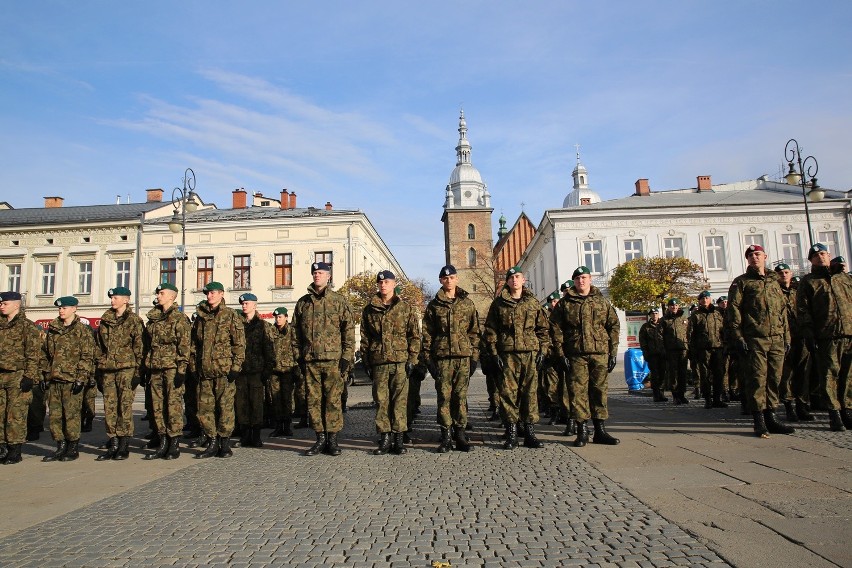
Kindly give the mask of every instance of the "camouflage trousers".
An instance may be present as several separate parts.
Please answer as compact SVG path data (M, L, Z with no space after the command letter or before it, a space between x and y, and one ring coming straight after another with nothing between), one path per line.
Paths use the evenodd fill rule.
M742 372L741 357L737 354L729 352L728 355L727 389L736 393L741 393L743 385L742 376Z
M823 393L829 409L837 410L844 409L852 409L852 337L847 336L833 339L817 341L817 350L814 357L816 364L820 389Z
M406 409L407 424L410 432L417 411L421 405L421 400L420 391L423 378L422 374L418 375L415 371L408 379L408 393Z
M722 348L704 349L695 351L694 358L699 379L701 392L704 398L708 400L720 397L724 389L725 358Z
M791 401L795 400L806 404L810 403L810 394L808 366L809 362L809 354L802 338L794 338L791 342L790 349L785 356L779 392L780 398L785 401Z
M291 371L279 373L273 373L268 383L267 388L269 394L270 404L273 419L278 422L291 420L293 415L294 397L294 392L296 380L299 375Z
M299 416L306 416L307 412L307 378L303 366L303 372L301 372L294 382L294 402L295 414Z
M451 357L436 360L439 376L435 379L437 395L437 421L440 426L448 428L452 426L464 428L467 424L467 394L469 382L470 362L469 357Z
M404 363L385 363L372 366L373 392L373 399L377 406L375 421L377 433L402 433L407 431L407 411L409 384Z
M344 388L344 380L340 373L337 359L332 361L312 361L305 364L305 376L307 391L307 409L313 429L317 432L337 433L343 429L342 397Z
M82 393L82 403L81 416L94 419L96 415L95 410L95 406L97 394L97 390L95 386L89 386L88 381Z
M608 418L607 400L608 396L608 373L607 369L608 359L607 354L589 354L585 355L570 355L572 396L572 407L574 419L580 422L584 422L591 418L604 420Z
M509 352L498 355L504 360L504 368L501 380L500 397L500 404L503 419L510 424L521 422L535 424L539 421L537 390L538 386L535 359L537 354L533 352Z
M23 376L23 371L0 371L0 443L15 444L22 444L26 441L28 408L32 397L32 391L24 394L19 387Z
M559 383L558 387L559 393L559 399L566 415L569 419L573 419L574 415L571 402L572 400L572 387L570 382L570 378L563 368L558 369Z
M687 381L690 375L688 367L688 359L686 350L668 350L666 353L666 378L667 384L670 388L672 393L681 395L685 394Z
M27 428L28 432L44 432L44 422L47 415L46 400L45 393L37 382L31 393L31 400L28 411L27 424Z
M131 386L131 382L135 373L135 369L123 369L115 371L104 371L101 378L103 391L104 419L107 438L132 436L134 432L133 413L133 405L135 394Z
M540 371L540 378L539 391L543 400L548 406L553 407L560 406L559 377L558 369L553 364L549 364Z
M151 381L149 385L153 419L153 425L152 429L161 435L165 434L171 437L177 437L182 434L184 410L183 398L186 386L175 387L174 380L176 373L176 369L155 370L151 372Z
M236 422L242 426L259 427L263 425L263 411L265 395L265 388L260 373L241 373L236 380L236 397L235 402Z
M658 354L651 354L643 356L648 365L650 373L650 380L652 389L657 389L661 391L665 391L666 379L665 375L666 371L666 359L664 355Z
M785 354L784 336L776 336L768 338L746 338L749 351L746 355L740 357L743 383L742 390L751 411L761 411L767 409L775 409L779 402L779 390Z
M83 396L82 392L75 394L70 393L74 383L52 381L49 386L48 391L49 425L52 437L56 441L76 441L80 439L81 425L81 419Z
M209 379L200 379L198 385L198 418L200 426L204 433L210 437L218 436L223 437L229 437L234 429L235 422L234 409L235 385L228 382L226 377Z

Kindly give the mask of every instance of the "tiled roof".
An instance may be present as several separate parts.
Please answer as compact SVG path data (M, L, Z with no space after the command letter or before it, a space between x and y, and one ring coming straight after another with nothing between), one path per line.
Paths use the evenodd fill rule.
M310 217L327 217L360 214L360 210L348 210L340 209L328 210L311 207L306 208L284 209L273 207L249 207L244 209L206 209L187 214L187 223L194 223L224 221L232 221L266 219ZM168 216L146 220L146 224L159 224L166 223L172 218Z
M47 208L0 209L0 227L24 226L29 225L57 225L78 223L95 222L124 221L138 219L146 212L165 206L163 202L147 202L145 203L138 203Z

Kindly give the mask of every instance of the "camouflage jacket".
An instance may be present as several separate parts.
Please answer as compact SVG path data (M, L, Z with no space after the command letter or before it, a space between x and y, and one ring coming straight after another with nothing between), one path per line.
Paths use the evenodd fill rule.
M113 371L132 368L139 369L142 361L143 343L143 326L141 318L131 311L128 307L121 317L117 317L114 309L108 309L102 316L97 335L97 345L99 349L97 368L102 371Z
M797 323L797 292L799 283L795 281L792 281L790 287L785 287L783 283L779 283L785 298L785 304L790 335L795 338L800 336L800 332Z
M746 273L735 278L730 287L728 295L728 307L726 311L726 326L730 332L731 339L736 342L745 337L781 337L789 343L789 333L786 309L786 302L776 273L768 270L762 275L754 268L748 267Z
M463 288L456 288L456 296L452 299L447 297L443 289L439 289L435 297L428 304L423 318L422 339L422 349L426 358L471 357L475 360L479 359L480 326L476 306Z
M147 313L148 322L145 328L144 337L144 364L147 369L153 370L176 369L177 374L186 374L190 358L190 346L191 326L187 317L174 304L165 312L156 306Z
M42 342L38 328L33 322L26 318L25 312L23 308L10 320L5 316L0 315L0 351L2 355L0 359L0 371L7 372L11 371L19 372L21 378L25 377L35 381L41 380L40 365L42 361Z
M555 307L550 330L554 343L560 351L560 356L598 354L616 355L619 342L620 324L614 308L597 287L591 286L589 294L585 297L578 294L572 287Z
M262 374L265 378L270 375L275 365L275 350L271 331L272 324L264 320L257 314L250 321L246 321L244 314L240 313L239 316L244 326L246 350L241 372L248 374Z
M724 319L721 311L711 304L707 309L701 308L691 315L688 321L688 329L687 331L689 350L703 350L723 347L723 339Z
M665 346L664 342L662 320L660 320L656 323L649 321L642 325L639 332L638 337L639 344L644 356L665 355Z
M240 372L244 360L246 345L244 328L242 319L237 313L222 302L216 309L211 309L206 300L197 304L197 316L192 326L189 371L204 379L223 378L230 372Z
M852 336L852 278L846 273L830 274L827 267L813 267L811 272L800 281L797 293L797 322L803 338L828 339Z
M662 321L662 326L664 342L664 346L667 351L688 350L688 314L681 309L673 313L666 311Z
M485 323L483 333L488 352L493 355L509 352L532 352L549 354L548 320L543 309L533 294L524 288L519 299L512 298L510 293L506 288L491 302Z
M327 287L319 294L312 284L308 288L308 293L298 300L294 310L294 324L297 335L296 337L300 350L299 360L307 362L320 361L346 360L351 365L354 361L354 346L355 342L354 321L350 305L345 297Z
M416 364L421 345L421 336L415 311L395 294L389 305L385 305L377 293L363 309L361 324L361 348L367 363L371 365L386 363L406 363Z
M275 353L275 363L272 371L282 373L298 369L298 345L295 340L295 332L292 325L288 324L281 328L273 325L270 331L273 342Z
M45 370L48 380L63 382L87 381L93 371L93 354L96 348L93 333L89 326L81 322L79 317L75 316L70 326L65 326L58 317L51 321L48 327L44 345L44 349L47 365Z

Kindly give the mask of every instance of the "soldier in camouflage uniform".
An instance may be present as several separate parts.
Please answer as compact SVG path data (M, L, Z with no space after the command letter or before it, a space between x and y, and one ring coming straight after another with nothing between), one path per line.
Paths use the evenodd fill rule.
M700 384L700 390L704 396L706 409L727 407L726 403L722 401L722 393L724 389L724 371L725 361L723 353L723 337L724 319L722 314L714 305L709 291L704 290L698 296L698 308L690 317L688 324L688 337L689 349L695 362Z
M532 293L524 287L526 281L523 273L519 267L513 267L506 272L506 284L500 294L492 301L486 318L483 335L488 352L502 372L500 394L501 412L507 423L505 449L517 448L518 424L523 423L525 427L524 447L540 448L544 445L535 435L534 425L538 422L537 377L538 371L549 348L548 321L544 311Z
M547 424L551 425L556 424L559 417L560 409L559 383L560 379L558 371L560 367L558 359L548 336L548 343L539 375L540 379L539 390L539 396L540 404L547 404L549 420ZM549 318L561 297L558 292L555 292L548 297L546 308L547 317Z
M93 351L92 372L84 383L84 389L82 395L81 424L81 432L91 432L94 419L96 415L97 381L97 364L100 357L100 352L97 338L98 332L91 326L91 322L88 318L82 317L81 322L90 330L95 347Z
M408 428L403 437L403 442L408 443L412 442L410 436L416 415L420 413L421 400L420 391L422 383L428 373L428 369L425 361L425 357L421 348L417 363L408 375L408 396L406 408L407 424Z
M608 417L608 375L616 366L620 326L615 310L598 288L592 285L590 271L586 266L579 266L572 274L574 285L557 306L551 319L550 331L553 343L559 351L564 369L572 378L573 395L572 404L577 427L577 437L573 445L580 448L588 443L589 434L586 422L591 416L594 426L593 442L608 445L618 444L619 440L609 435L605 428L605 421Z
M766 253L761 245L750 245L745 252L748 266L746 272L733 280L728 294L729 304L726 313L726 326L729 331L731 342L741 358L741 368L744 382L742 396L746 397L753 416L755 435L766 439L770 433L791 434L795 429L779 422L774 413L779 400L778 393L784 359L790 340L785 298L776 273L766 270Z
M46 368L43 373L42 389L48 392L49 420L51 433L58 446L54 453L43 458L43 461L73 461L79 457L78 444L81 428L82 394L85 383L93 373L93 353L96 348L90 326L84 324L76 314L78 301L74 296L58 298L53 304L58 307L59 316L50 322L44 345Z
M354 320L349 303L344 296L330 289L331 267L322 261L311 264L312 283L308 288L308 293L298 300L295 309L296 340L300 348L299 360L306 378L308 411L316 436L316 443L304 453L312 457L324 451L330 455L339 455L338 434L343 427L342 396L345 381L354 360Z
M242 318L224 303L224 288L221 283L213 281L206 284L203 289L207 299L197 304L197 317L192 327L190 349L189 370L198 376L198 417L203 433L201 442L206 443L205 450L195 458L207 458L215 456L226 458L233 455L230 445L230 436L234 429L235 420L234 411L235 382L239 375L245 356L245 333Z
M42 390L40 381L37 381L31 392L31 401L28 409L27 422L27 441L34 441L40 439L40 433L44 431L44 425L47 414L47 409L46 392ZM38 361L39 377L41 377L41 369L46 368L46 363L43 350L39 348ZM39 345L42 346L46 337L45 329L38 324L34 324L39 335Z
M287 437L294 435L291 427L294 402L293 398L295 384L300 378L301 373L298 364L298 346L295 341L295 332L293 326L288 325L288 311L286 307L279 307L272 312L275 319L274 328L271 332L273 338L275 354L273 373L268 386L270 391L271 405L275 427L269 437Z
M437 419L441 432L438 453L445 453L453 449L450 428L453 428L456 448L461 451L470 451L471 447L465 432L467 424L467 393L472 362L479 359L480 326L476 307L466 291L458 286L458 276L454 265L445 265L438 274L441 288L427 306L423 321L422 349L425 355L429 371L436 383L437 399Z
M144 459L177 459L180 454L180 437L182 433L187 370L189 364L191 327L189 321L176 304L177 288L169 283L162 283L155 290L157 305L146 313L148 321L144 333L144 367L147 371L152 409L152 424L159 441L157 450L146 455Z
M143 340L142 333L143 326L142 321L129 307L131 292L125 287L118 287L108 290L111 306L102 316L96 340L97 346L97 368L96 377L99 389L103 395L105 428L108 439L106 452L96 459L100 461L115 459L120 460L127 459L129 452L128 441L133 434L133 410L134 390L140 381L140 370L142 359Z
M262 447L261 430L264 422L263 415L266 385L275 365L275 351L272 335L272 324L263 320L257 312L257 297L250 293L240 295L241 314L244 326L246 346L245 357L240 374L236 382L236 418L240 428L240 444L249 447Z
M666 353L666 373L668 385L671 389L674 404L688 404L688 400L685 396L687 378L689 373L688 368L688 347L687 338L688 316L680 307L679 299L671 298L667 304L667 310L662 323L664 342Z
M392 451L396 454L406 453L403 437L407 429L408 376L413 372L421 348L421 338L416 312L395 293L396 277L390 270L379 271L376 278L378 291L363 309L361 323L361 346L365 365L370 367L373 385L373 396L377 406L375 419L376 429L380 437L375 455L382 455Z
M654 402L665 402L669 399L662 394L665 386L666 353L659 308L655 308L648 311L648 321L640 328L638 339L643 356L649 367L651 378L651 384Z
M810 402L808 374L809 356L797 324L796 306L798 283L793 281L792 269L786 263L780 263L774 268L780 279L781 289L785 296L786 310L791 339L790 348L785 356L779 393L785 408L787 422L813 421L814 417L809 411Z
M808 257L812 265L811 272L801 280L797 293L797 321L815 364L819 388L828 404L830 428L833 432L852 428L852 277L841 271L831 273L828 249L823 243L816 243L809 250Z
M2 292L0 296L0 378L0 460L4 464L13 464L21 462L21 448L27 437L27 416L33 389L40 376L39 364L40 360L41 342L37 326L27 318L21 303L23 298L16 292Z

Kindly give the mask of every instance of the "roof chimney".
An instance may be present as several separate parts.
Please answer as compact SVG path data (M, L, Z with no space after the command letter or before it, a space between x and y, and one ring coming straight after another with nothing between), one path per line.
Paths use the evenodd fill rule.
M333 209L332 205L330 201L327 201L325 205L325 210L330 211Z
M247 206L247 193L243 188L233 190L232 195L232 209L245 209Z
M163 189L147 189L146 192L147 195L145 200L149 203L156 202L162 202L163 194Z
M280 208L285 210L289 208L289 194L287 189L286 188L281 191Z
M635 189L636 187L635 196L649 196L650 194L649 182L647 178L639 178L635 183Z
M698 191L712 191L711 176L707 175L705 176L697 176L697 187Z
M297 206L297 195L295 192L291 192L289 196L289 209L295 209Z
M59 208L63 206L64 197L53 196L51 197L44 197L44 208Z

